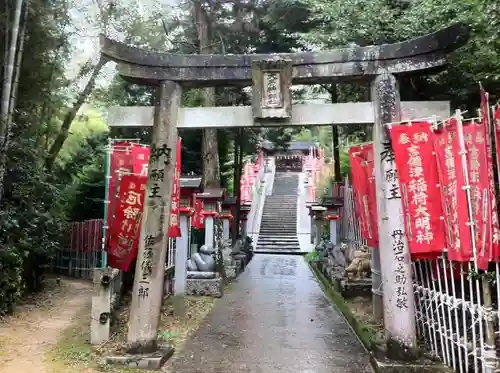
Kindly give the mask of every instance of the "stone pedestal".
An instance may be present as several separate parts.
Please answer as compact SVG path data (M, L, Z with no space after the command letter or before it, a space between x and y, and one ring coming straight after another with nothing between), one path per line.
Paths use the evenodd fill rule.
M186 295L203 296L210 296L219 298L223 296L224 290L224 284L222 278L218 277L211 279L186 279Z

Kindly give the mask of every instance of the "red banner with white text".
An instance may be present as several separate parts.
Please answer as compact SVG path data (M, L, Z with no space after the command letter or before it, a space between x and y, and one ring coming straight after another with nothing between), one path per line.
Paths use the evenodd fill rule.
M365 172L368 182L368 196L367 200L371 226L372 238L367 240L368 246L374 248L379 247L378 226L377 200L374 167L374 148L373 144L362 145L362 153L365 160L363 164L365 168Z
M354 194L354 200L356 215L360 219L361 237L366 240L369 236L368 230L369 218L366 207L364 208L363 200L368 199L368 191L367 180L365 176L364 169L362 165L363 159L360 146L353 146L349 148L349 152L351 171L352 187Z
M491 255L492 212L491 207L490 184L489 180L491 175L488 170L489 166L487 151L487 135L485 123L472 120L464 123L463 127L464 139L467 155L467 161L469 181L471 193L472 212L474 223L474 231L476 251L478 268L485 270L488 266Z
M141 222L143 213L147 178L135 175L123 175L119 187L119 198L115 215L110 231L111 234L108 249L108 260L109 266L125 271L128 271L131 264L136 258L138 250Z
M149 146L145 145L137 144L132 144L131 151L132 160L133 164L133 168L132 172L137 175L148 177L148 166L149 162L150 150Z
M121 179L124 174L132 172L133 164L130 155L130 151L131 143L126 141L121 141L112 143L110 151L109 168L110 168L108 194L106 197L108 205L108 209L106 227L107 225L106 243L109 242L111 232L111 228L114 218L117 206L117 197Z
M430 122L419 122L408 125L391 126L390 131L395 158L395 163L398 171L409 250L413 259L431 259L440 255L446 246L443 221L443 213L440 201L440 194L437 164L433 149L431 126Z
M199 230L204 228L204 224L203 205L203 200L196 198L195 201L194 205L195 209L192 219L192 226L197 229Z
M178 138L177 147L177 156L175 169L173 190L172 197L170 215L170 223L168 229L168 237L173 238L180 237L181 235L179 218L180 212L179 208L180 200L180 187L181 165L181 140L182 139Z
M460 142L459 144L458 123L456 119L451 119L443 123L442 128L434 132L433 139L438 167L439 177L439 182L441 186L441 198L444 216L445 233L448 251L449 260L465 262L469 261L472 257L471 231L469 226L468 203L465 187L464 169L462 163Z
M486 143L487 149L488 169L489 189L491 216L491 233L490 237L491 241L490 260L494 260L496 261L500 260L500 225L497 206L495 187L495 181L493 153L492 151L494 147L493 142L494 140L492 136L495 132L495 124L491 122L489 106L489 94L481 88L481 109L483 126L485 130L487 142Z
M356 213L360 220L361 234L362 238L366 240L369 247L378 247L378 236L377 211L375 192L375 184L373 178L373 145L365 145L363 146L354 146L349 149L349 153L351 166L352 181Z

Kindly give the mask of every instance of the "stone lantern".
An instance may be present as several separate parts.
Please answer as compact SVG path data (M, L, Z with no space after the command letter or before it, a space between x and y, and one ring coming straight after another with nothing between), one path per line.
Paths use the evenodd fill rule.
M326 218L329 222L330 234L330 240L335 246L337 243L337 223L340 218L340 210L343 206L343 198L338 198L333 197L329 198L323 198L321 204L326 210Z
M240 206L240 211L241 231L241 236L244 240L247 235L247 224L248 216L251 210L251 205L249 204L244 204Z
M196 198L203 201L203 212L205 228L205 244L207 247L214 248L215 246L215 239L214 235L215 229L215 219L220 212L221 208L221 203L224 198L225 190L221 188L206 188L203 193L196 193Z
M233 214L236 207L236 197L228 196L221 202L222 209L218 217L222 221L223 227L223 239L227 241L230 237L230 230L231 222L234 216Z

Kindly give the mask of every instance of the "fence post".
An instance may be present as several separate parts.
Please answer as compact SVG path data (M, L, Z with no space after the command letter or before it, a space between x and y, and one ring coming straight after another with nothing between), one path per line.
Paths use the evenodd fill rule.
M109 339L110 333L111 312L118 299L121 287L121 275L119 269L103 268L95 268L93 276L93 290L91 312L91 330L90 341L92 345L101 344Z

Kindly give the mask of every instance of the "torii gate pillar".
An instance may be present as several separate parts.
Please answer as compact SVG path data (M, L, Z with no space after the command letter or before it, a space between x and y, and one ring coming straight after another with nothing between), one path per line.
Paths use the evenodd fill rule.
M415 315L415 306L413 294L413 285L411 273L411 263L405 231L401 197L393 153L389 140L388 130L383 124L401 121L401 106L397 81L393 75L386 73L381 73L372 83L371 92L375 117L373 136L374 144L375 170L375 178L376 182L380 257L383 288L384 322L388 358L399 360L415 360L417 356L417 349Z
M127 348L130 353L158 353L157 333L163 297L165 266L168 236L166 230L170 223L170 215L173 187L173 175L175 168L177 152L175 150L177 146L177 114L181 103L182 89L177 83L170 81L161 81L158 88L158 98L152 134L151 154L149 162L145 208L142 223L130 314L128 326ZM156 359L146 360L150 366Z

